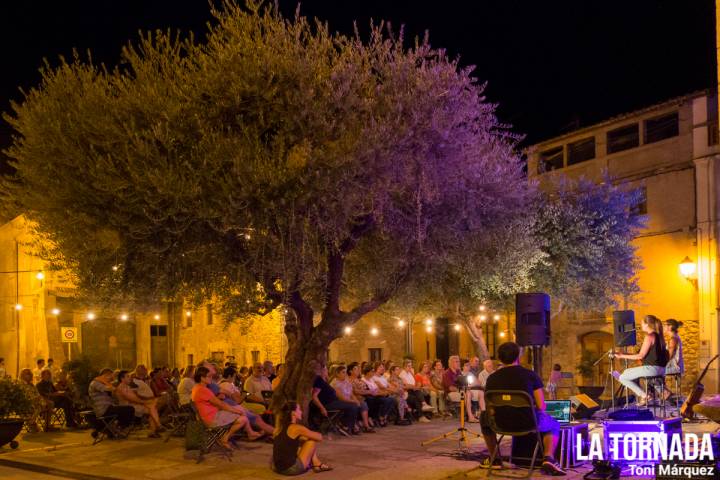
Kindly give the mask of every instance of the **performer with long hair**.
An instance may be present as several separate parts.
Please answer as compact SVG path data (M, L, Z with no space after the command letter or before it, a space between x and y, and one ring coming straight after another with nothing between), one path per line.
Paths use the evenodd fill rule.
M647 404L647 399L644 391L636 381L642 377L661 376L665 375L665 368L668 358L664 337L662 322L653 315L646 315L642 321L641 328L646 334L645 338L638 353L634 354L615 353L615 357L620 359L635 360L642 360L642 366L628 368L620 375L616 372L612 373L619 381L636 395L638 406L643 406Z

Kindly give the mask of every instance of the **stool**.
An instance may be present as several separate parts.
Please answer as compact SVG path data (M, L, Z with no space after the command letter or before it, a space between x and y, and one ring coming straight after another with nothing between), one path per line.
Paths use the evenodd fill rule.
M645 397L647 400L649 391L649 386L653 383L659 384L659 396L660 406L662 413L662 418L665 418L666 414L666 407L664 395L665 378L664 374L660 376L653 376L639 377L645 380ZM654 417L656 416L657 400L653 404L652 408Z
M666 378L670 377L674 379L674 393L676 408L679 410L681 406L681 394L680 390L682 378L682 373L672 373L670 374L666 374Z

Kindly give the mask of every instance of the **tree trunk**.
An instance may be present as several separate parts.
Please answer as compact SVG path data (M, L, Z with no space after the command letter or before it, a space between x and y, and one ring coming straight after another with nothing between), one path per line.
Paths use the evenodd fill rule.
M456 323L459 321L464 325L474 343L476 355L480 358L481 362L490 358L489 352L484 340L481 327L476 325L472 318L462 312L459 304L455 306L454 312L451 315Z

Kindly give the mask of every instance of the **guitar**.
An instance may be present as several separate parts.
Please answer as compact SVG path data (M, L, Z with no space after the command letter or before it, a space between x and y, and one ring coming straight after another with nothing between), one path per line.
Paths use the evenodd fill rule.
M707 372L710 364L720 356L720 354L714 356L708 363L697 380L689 396L687 397L680 410L680 414L682 418L692 419L694 417L693 406L699 403L701 397L704 391L704 387L702 383L700 383Z

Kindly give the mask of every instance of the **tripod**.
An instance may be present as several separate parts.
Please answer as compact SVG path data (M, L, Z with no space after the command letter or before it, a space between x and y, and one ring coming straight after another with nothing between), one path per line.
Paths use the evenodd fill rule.
M464 442L465 448L469 448L468 435L472 436L474 438L480 438L482 435L469 430L465 426L465 403L467 386L460 387L460 424L458 428L450 431L439 436L421 442L421 446L425 446L437 441L447 439L453 437L454 435L458 435L458 442Z

